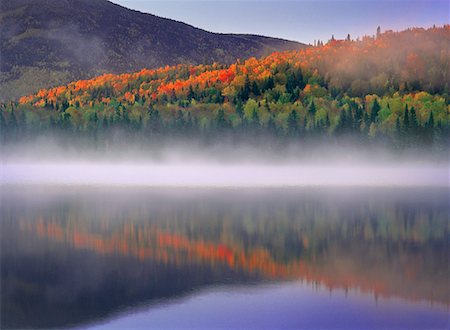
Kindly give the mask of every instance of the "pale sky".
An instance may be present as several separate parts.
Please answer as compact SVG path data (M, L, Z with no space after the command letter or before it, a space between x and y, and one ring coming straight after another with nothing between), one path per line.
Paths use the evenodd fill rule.
M449 0L293 0L246 0L242 1L232 0L114 0L111 1L129 8L184 22L209 31L224 33L247 33L264 35L311 43L316 39L327 40L334 34L336 38L344 38L349 32L352 37L375 34L378 24L384 29L400 30L410 27L429 27L434 24L438 25L449 24Z

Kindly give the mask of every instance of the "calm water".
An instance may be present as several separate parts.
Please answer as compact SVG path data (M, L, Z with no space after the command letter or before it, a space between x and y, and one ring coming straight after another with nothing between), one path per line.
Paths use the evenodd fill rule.
M1 328L216 328L406 328L445 329L449 327L449 210L447 189L386 188L231 189L49 188L8 188L3 186L1 198Z

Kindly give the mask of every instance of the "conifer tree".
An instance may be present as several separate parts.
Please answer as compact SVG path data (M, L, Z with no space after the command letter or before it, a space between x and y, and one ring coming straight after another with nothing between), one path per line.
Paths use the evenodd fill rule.
M409 105L405 105L404 114L403 123L403 127L404 131L408 131L410 127L409 113L408 106Z
M370 121L372 122L376 122L378 115L379 112L381 108L376 98L373 103L371 108Z
M316 106L314 100L312 100L309 106L309 109L308 110L310 115L313 116L315 115L316 111Z
M287 122L288 126L288 132L290 135L294 135L297 133L298 129L298 115L296 110L294 108L289 115Z
M226 122L224 110L221 108L220 107L217 113L215 121L216 123L217 128L221 130L227 127L227 122Z

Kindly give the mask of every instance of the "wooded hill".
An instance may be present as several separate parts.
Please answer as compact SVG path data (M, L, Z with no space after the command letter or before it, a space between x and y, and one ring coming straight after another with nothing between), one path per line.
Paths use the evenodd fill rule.
M448 133L449 97L449 57L448 42L450 35L450 26L428 28L415 28L400 32L387 31L361 40L330 40L324 44L297 51L277 52L259 60L254 58L228 65L216 63L209 65L184 65L168 66L157 69L145 69L135 73L118 75L108 74L89 80L78 81L21 98L19 103L11 102L1 105L2 140L12 140L52 132L63 132L72 136L93 136L97 142L108 139L108 132L121 130L127 137L136 136L155 141L165 136L200 136L207 139L227 135L257 139L261 137L287 138L299 141L326 141L350 137L363 143L380 142L400 148L433 146L440 150L446 150Z
M40 89L52 87L68 83L75 80L91 78L104 73L120 73L136 71L145 68L155 68L166 65L212 63L217 60L223 63L232 63L238 58L259 57L268 55L275 51L292 50L306 47L301 43L262 36L212 33L180 22L128 9L105 0L1 0L0 5L1 54L0 69L0 102L36 92Z

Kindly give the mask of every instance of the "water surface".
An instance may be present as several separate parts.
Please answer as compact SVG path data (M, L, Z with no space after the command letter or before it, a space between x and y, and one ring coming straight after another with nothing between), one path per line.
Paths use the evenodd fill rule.
M1 328L8 328L350 328L448 328L449 322L448 190L444 188L300 188L236 189L45 187L4 187L1 197Z

